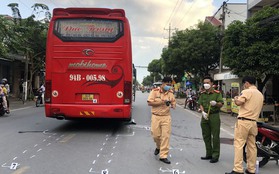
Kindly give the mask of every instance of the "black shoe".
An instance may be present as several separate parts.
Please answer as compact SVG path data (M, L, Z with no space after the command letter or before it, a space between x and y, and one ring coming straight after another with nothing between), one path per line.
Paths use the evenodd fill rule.
M218 159L216 159L212 158L210 161L210 163L217 163L218 161Z
M160 149L158 149L156 148L154 152L154 155L158 155L160 153Z
M171 162L166 158L160 158L160 162L161 161L167 164L171 164Z
M211 160L212 158L212 156L204 156L206 157L201 157L202 160Z
M241 173L233 171L229 173L224 173L227 174L243 174L245 173Z
M249 169L246 169L245 172L247 174L254 174L256 173L252 173L247 170Z

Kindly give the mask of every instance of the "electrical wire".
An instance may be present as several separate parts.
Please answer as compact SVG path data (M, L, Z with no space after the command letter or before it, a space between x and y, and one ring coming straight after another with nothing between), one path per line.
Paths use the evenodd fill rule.
M175 12L175 10L178 4L179 0L177 0L175 7L173 9L171 14L164 27L165 28L169 23L170 22L174 12ZM182 1L184 0L180 0Z
M181 19L177 25L174 26L178 27L184 19L187 14L189 13L193 6L198 0L193 0L191 5L187 11L186 11Z

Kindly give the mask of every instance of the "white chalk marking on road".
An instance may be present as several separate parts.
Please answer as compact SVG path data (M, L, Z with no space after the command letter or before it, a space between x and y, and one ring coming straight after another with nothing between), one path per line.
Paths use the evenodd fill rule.
M11 166L6 166L6 163L5 163L0 166L2 167L9 167Z
M96 163L96 160L95 160L91 163L94 164Z
M36 151L38 152L42 150L42 149L41 148Z
M75 134L71 134L65 137L60 141L58 142L62 143L66 143L71 139L77 135Z
M172 169L166 168L168 169L162 169L162 168L161 166L159 170L163 173L167 173L178 174L182 173L180 174L185 174L185 171L181 172L179 172L179 169Z
M14 157L13 160L15 160L19 157Z
M102 148L99 150L102 151L104 149Z
M46 131L43 131L43 134L47 134L48 130L44 130Z
M42 141L45 142L47 140L45 139Z
M117 134L117 136L134 136L135 134L135 132L132 132L132 134Z
M108 163L111 163L112 160L109 160Z
M31 155L33 156L30 156L30 159L35 157L35 155Z
M113 154L115 153L111 153L111 156L115 155Z
M117 148L115 147L117 146L113 146L113 149Z
M97 154L97 159L100 155L101 154Z
M25 150L22 152L23 154L27 152L27 150Z
M231 133L222 127L220 129L224 132L233 137L234 137L234 134Z
M45 146L47 146L51 145L51 143L49 143Z
M103 147L105 144L107 143L103 143Z
M38 145L39 144L35 144L34 147L37 147Z

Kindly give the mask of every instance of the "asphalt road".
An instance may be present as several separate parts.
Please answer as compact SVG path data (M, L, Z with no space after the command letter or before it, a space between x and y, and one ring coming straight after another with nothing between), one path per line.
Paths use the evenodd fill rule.
M158 160L158 156L154 156L155 145L150 134L150 108L146 103L148 93L137 92L136 101L133 105L133 117L137 125L105 120L68 121L45 118L43 107L36 108L31 101L23 107L12 108L11 115L0 117L0 174L86 174L90 173L109 174L166 174L170 173L198 174L205 173L209 174L224 173L232 170L233 160L233 148L232 144L233 132L232 123L228 123L222 122L221 135L221 153L220 160L217 164L212 164L207 161L200 160L200 157L205 155L204 144L201 137L201 132L199 123L200 119L200 114L192 111L183 109L180 105L174 110L172 110L172 124L171 147L169 157L172 163L169 165L163 163ZM272 174L278 173L278 166L273 160L260 170L261 173ZM228 118L233 120L236 118Z

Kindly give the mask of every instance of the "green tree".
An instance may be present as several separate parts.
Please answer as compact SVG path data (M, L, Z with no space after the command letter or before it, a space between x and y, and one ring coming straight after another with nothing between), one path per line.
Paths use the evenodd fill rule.
M244 23L237 21L228 26L228 28L225 32L224 43L224 65L232 69L233 73L241 77L245 75L252 75L256 77L259 85L259 89L262 90L265 84L271 77L275 75L279 75L279 28L278 21L264 22L268 19L279 15L279 9L274 8L270 7L266 7L258 12L250 18Z
M153 78L154 79L151 75L146 76L143 80L142 85L147 86L152 86L153 82Z
M45 63L46 40L49 20L50 19L49 12L45 12L45 17L42 21L35 20L37 12L43 10L47 11L48 7L43 4L35 4L32 6L34 15L33 13L30 17L22 20L19 12L17 3L13 3L8 5L13 11L14 18L20 19L21 22L14 22L13 31L14 31L13 35L8 38L11 38L9 43L7 43L9 48L9 52L12 53L24 56L28 62L29 66L28 77L28 81L31 82L33 81L33 76L37 73L44 69ZM32 93L32 85L30 82L28 85L28 94L31 95Z
M152 62L148 64L148 69L147 69L151 74L150 76L152 77L154 82L159 81L161 80L161 76L163 76L162 68L163 60L161 59L155 59L153 60L152 61Z
M219 32L217 28L207 23L199 22L195 28L188 29L180 31L177 31L171 39L169 47L164 49L162 55L162 59L164 60L163 69L166 73L171 74L177 75L177 78L180 79L184 76L185 71L190 73L197 77L201 77L209 73L209 71L214 69L219 66L220 48L220 42L218 36Z

